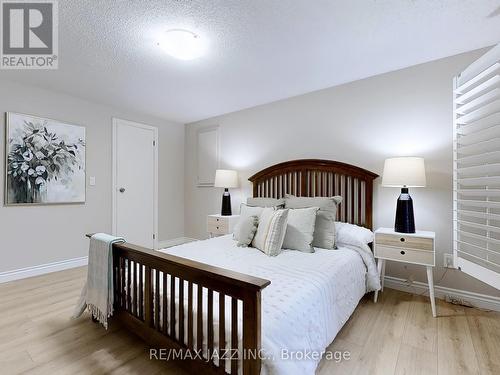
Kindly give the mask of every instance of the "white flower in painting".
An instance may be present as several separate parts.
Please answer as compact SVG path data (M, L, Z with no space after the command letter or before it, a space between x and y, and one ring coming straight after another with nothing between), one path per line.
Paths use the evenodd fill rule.
M22 155L25 161L31 161L33 157L33 155L31 151L30 150L26 150L28 151L25 151Z
M45 158L45 156L41 151L37 151L36 153L35 151L35 156L40 160Z
M41 177L37 177L35 181L36 188L41 192L45 192L47 190L47 186L46 181L45 179Z
M43 175L46 171L46 168L43 166L37 166L36 168L36 172L39 176Z
M35 174L35 170L31 168L28 170L28 175L31 176Z
M18 167L18 163L14 162L13 164L12 162L12 168L17 169Z
M29 169L29 165L27 163L23 163L21 166L21 170L24 172L28 170Z

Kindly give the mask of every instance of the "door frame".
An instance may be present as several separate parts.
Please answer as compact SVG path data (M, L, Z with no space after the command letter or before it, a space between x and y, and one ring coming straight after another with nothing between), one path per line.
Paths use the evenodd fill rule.
M112 120L112 232L115 236L117 232L117 193L118 189L117 182L117 130L120 123L130 126L153 131L154 148L154 152L153 156L154 160L153 171L154 178L153 195L154 202L153 203L153 233L154 237L153 242L154 250L157 250L159 241L158 236L158 174L158 128L156 127L128 120L113 117Z

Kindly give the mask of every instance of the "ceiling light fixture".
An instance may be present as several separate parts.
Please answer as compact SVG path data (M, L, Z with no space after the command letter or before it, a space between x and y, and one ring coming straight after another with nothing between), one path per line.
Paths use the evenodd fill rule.
M200 57L206 52L206 41L198 35L188 30L180 29L171 29L164 34L158 44L166 53L175 58L182 60L192 60Z

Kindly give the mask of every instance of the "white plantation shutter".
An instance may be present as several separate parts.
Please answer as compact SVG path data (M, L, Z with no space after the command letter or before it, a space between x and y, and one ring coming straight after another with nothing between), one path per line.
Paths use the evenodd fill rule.
M495 287L500 289L500 45L498 45L468 67L454 79L454 219L454 255L455 265L465 272Z

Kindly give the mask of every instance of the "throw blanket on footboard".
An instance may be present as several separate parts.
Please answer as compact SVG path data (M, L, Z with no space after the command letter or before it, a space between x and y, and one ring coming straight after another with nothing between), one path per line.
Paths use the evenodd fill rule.
M121 243L125 242L123 238L113 236L103 233L97 233L92 236L90 240L89 251L87 280L84 286L79 300L73 314L74 319L79 317L87 308L94 318L96 319L107 329L108 325L107 320L113 313L114 294L113 277L113 264L112 247L114 243Z

